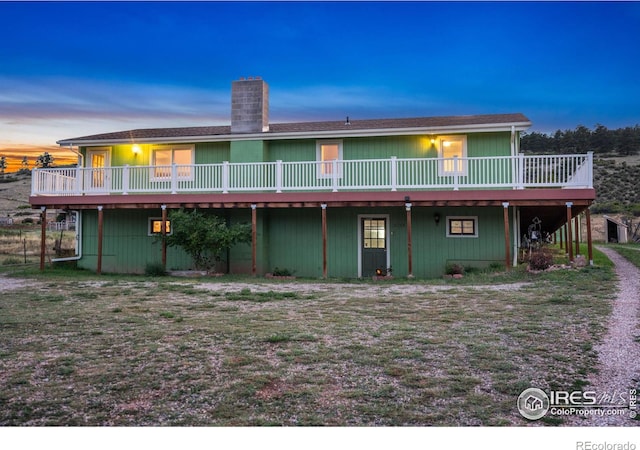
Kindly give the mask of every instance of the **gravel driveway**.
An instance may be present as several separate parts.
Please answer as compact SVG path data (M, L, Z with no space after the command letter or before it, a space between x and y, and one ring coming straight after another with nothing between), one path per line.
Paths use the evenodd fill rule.
M591 375L589 379L590 385L583 390L595 391L599 397L604 394L608 394L616 398L623 394L625 399L629 400L629 389L638 387L640 383L640 343L636 340L640 332L638 327L640 314L640 270L613 250L606 248L597 247L615 264L615 271L618 277L618 285L619 289L614 300L612 315L609 320L606 333L601 344L595 348L599 355L598 373ZM568 421L570 425L589 426L639 426L640 422L630 418L629 411L625 411L624 415L602 417L598 416L582 417L571 417Z

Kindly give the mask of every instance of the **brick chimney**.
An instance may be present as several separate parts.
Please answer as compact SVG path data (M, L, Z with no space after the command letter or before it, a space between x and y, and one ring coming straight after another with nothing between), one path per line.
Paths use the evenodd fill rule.
M268 114L269 104L268 96L269 94L269 86L259 77L249 77L246 79L242 78L232 82L231 128L231 133L252 133L265 132L269 130Z

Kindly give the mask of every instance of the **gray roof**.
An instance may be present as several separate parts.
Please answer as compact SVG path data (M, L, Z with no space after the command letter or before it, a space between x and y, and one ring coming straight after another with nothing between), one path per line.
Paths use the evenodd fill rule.
M384 130L393 131L410 130L448 128L459 128L481 126L505 126L517 125L521 127L528 127L532 124L527 117L520 113L500 114L432 117L354 120L330 121L286 123L274 123L269 125L269 130L259 134L267 138L271 136L284 136L299 133L303 134L314 133L343 133L347 135L354 132L374 132ZM189 138L201 140L206 137L227 136L230 140L243 135L238 133L231 133L231 126L213 126L166 128L138 129L85 136L61 140L57 144L81 144L85 142L125 142L164 139L168 140L175 139L182 140Z

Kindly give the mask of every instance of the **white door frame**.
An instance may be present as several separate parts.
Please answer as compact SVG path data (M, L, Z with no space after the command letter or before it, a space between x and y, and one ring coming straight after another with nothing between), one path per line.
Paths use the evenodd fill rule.
M90 170L86 170L85 184L84 182L85 191L91 193L104 193L109 191L111 187L111 175L110 171L111 163L111 147L96 147L87 149L85 161L86 161L86 169L91 169L94 155L100 154L104 155L104 170L102 186L94 186L93 181L93 172Z

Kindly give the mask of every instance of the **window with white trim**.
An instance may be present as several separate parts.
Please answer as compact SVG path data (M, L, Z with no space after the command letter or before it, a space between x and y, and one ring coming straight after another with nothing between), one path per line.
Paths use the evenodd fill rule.
M467 169L467 162L465 159L467 156L467 140L465 135L458 135L454 136L441 136L438 157L441 158L439 166L439 176L462 175L466 175Z
M317 161L320 162L318 172L318 177L322 178L327 177L332 177L333 173L333 160L343 160L343 149L342 140L330 140L324 141L317 141L316 145L317 153ZM338 166L337 171L337 175L340 176L340 169Z
M162 234L162 218L153 217L148 219L148 236L154 236ZM166 235L172 234L171 221L166 219L165 225Z
M447 237L478 237L478 220L476 216L446 216Z
M152 179L158 180L171 178L171 172L173 164L177 165L177 178L183 180L189 180L193 178L193 171L191 166L194 162L194 146L177 146L175 147L167 146L153 148L151 152Z

